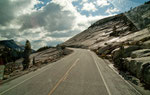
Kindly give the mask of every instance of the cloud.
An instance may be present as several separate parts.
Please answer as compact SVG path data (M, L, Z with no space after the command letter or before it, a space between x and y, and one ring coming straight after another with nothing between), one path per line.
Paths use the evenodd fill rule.
M89 11L93 11L93 12L97 11L97 8L96 7L93 3L89 2L91 3L84 3L82 9L82 10Z
M88 2L88 0L82 0L82 2Z
M40 3L39 1L35 0L0 0L0 15L1 13L0 20L0 25L3 26L7 25L9 22L18 16L23 14L30 13L35 10L31 10L33 9L34 5Z
M101 7L110 5L111 4L107 1L109 0L98 0L94 3L98 6Z
M67 10L62 11L62 7L54 3L50 3L42 10L41 10L34 12L33 13L29 15L25 15L21 17L20 18L22 23L23 21L23 24L21 28L22 30L27 29L41 27L43 27L50 32L57 31L59 31L71 29L72 26L75 18L70 11L65 11Z
M88 3L88 0L81 0L80 5L83 5L84 3Z
M113 7L109 8L106 10L106 13L111 14L121 11L119 9L115 8L111 8Z

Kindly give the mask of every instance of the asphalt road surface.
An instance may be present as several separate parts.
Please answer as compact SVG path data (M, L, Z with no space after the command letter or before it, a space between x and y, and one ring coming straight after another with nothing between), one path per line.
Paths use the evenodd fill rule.
M71 54L58 61L48 65L35 71L20 77L2 85L0 85L0 95L141 95L139 92L125 81L116 73L109 67L107 63L101 59L95 54L92 52L88 50L80 49L74 49L74 52Z

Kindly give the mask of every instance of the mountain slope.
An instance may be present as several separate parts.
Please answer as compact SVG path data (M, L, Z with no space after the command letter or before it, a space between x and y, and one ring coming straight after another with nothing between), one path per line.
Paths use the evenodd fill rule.
M150 87L150 36L150 2L145 4L137 7L123 14L121 14L103 19L98 21L92 25L86 30L78 34L62 44L69 47L88 48L96 52L100 57L109 59L119 70L122 70L126 72L130 72L131 75L133 75L138 78Z
M117 41L118 41L118 36L119 38L127 35L139 31L137 30L141 30L149 26L150 24L150 4L144 4L129 11L123 14L121 14L114 16L106 18L103 19L98 21L92 25L86 30L75 36L64 43L62 44L68 46L81 47L94 49L98 48L102 46L104 46L105 43L111 43ZM111 36L109 35L113 34L113 29L114 25L116 27L117 35Z
M117 37L113 37L116 35L113 36L109 36L113 33L113 29L114 25L117 29L117 31L116 29L118 36L124 36L128 34L132 33L138 30L131 21L130 22L124 14L120 14L115 16L114 16L100 20L95 23L86 30L72 38L64 43L64 45L69 46L73 46L86 47L94 49L99 48L97 47L102 46L104 45L103 41L110 40L114 40L112 39Z
M0 45L2 45L9 48L19 51L23 51L24 49L24 47L20 44L16 42L13 40L2 40L1 42L0 40Z

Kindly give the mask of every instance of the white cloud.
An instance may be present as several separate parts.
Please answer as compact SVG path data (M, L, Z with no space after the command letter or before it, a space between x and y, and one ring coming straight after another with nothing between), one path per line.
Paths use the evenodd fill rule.
M5 26L5 25L11 23L9 22L15 19L15 18L21 15L28 14L30 14L34 11L36 10L32 9L35 7L33 6L39 3L41 3L37 0L1 0L0 3L0 15L1 13L0 20L0 25Z
M107 1L109 0L97 0L95 3L96 5L101 7L110 5L111 4Z
M15 11L16 12L15 15L18 16L25 14L30 14L34 11L36 11L36 9L34 9L35 5L43 2L39 1L40 0L11 0L11 5ZM14 8L14 6L15 6L15 7Z
M91 3L84 3L82 9L82 10L89 11L93 11L93 12L97 11L97 8L96 7L93 3L89 2Z
M88 2L88 0L82 0L82 2Z
M83 5L84 3L88 3L88 0L81 0L80 5Z
M119 12L120 10L116 8L111 8L113 7L109 8L105 11L107 12L105 13L112 14L116 12Z

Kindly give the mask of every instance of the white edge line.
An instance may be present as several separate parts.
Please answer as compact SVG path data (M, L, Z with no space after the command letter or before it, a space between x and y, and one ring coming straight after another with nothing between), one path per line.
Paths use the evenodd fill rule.
M51 68L53 65L51 65L51 67L45 69L37 74L36 74L33 76L21 82L16 85L15 85L8 89L1 92L0 95L2 95L12 89L16 87L29 80L38 75ZM79 61L79 57L75 62L77 63Z
M36 74L33 76L29 78L28 78L21 82L16 85L15 85L8 89L1 92L0 95L1 95L16 87L29 80L38 75L51 68L53 65L50 67L45 69L37 74Z
M112 68L108 65L108 67L112 69L112 71L113 71L123 80L131 87L140 95L144 95L142 94L134 87L127 81L121 76L119 75L117 71Z
M110 66L108 65L109 68L111 68L113 72L114 71L123 81L125 81L129 86L132 87L139 95L144 95L140 93L136 88L133 87L128 81L124 80L124 78L121 77L118 73L117 71L115 71L113 68L110 67ZM93 57L93 56L92 56ZM94 59L94 58L93 59ZM95 60L94 60L95 61ZM97 62L96 63L97 63ZM99 67L98 67L99 68ZM104 81L105 81L105 80Z
M44 69L44 67L42 68L41 69L44 69L43 71L39 72L38 74L35 74L34 76L31 77L26 79L25 80L19 83L17 85L12 86L12 87L6 90L4 90L4 91L0 92L0 95L2 95L10 90L20 85L25 82L42 73L45 72L47 70L53 67L52 67L54 64L51 64L51 67L49 67L47 68L45 67L47 69ZM40 70L40 69L37 69L37 70ZM69 55L70 56L70 55ZM56 64L56 63L55 64ZM29 74L30 74L30 73Z
M109 95L111 95L110 91L108 87L108 85L107 85L105 80L99 67L98 64L94 58L92 54L92 57L94 61L94 63L95 63L101 77L103 81L107 91Z

